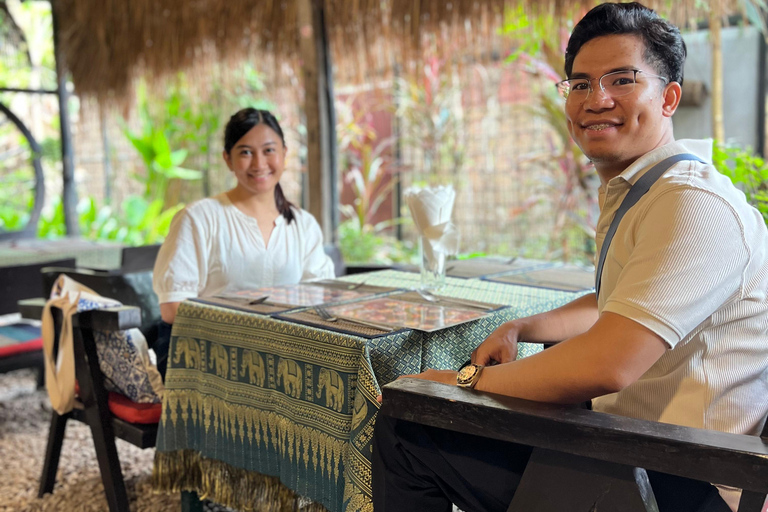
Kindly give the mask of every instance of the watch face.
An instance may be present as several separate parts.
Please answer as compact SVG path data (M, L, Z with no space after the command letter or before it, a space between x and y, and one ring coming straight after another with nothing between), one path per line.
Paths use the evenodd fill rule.
M474 364L470 364L459 371L458 378L459 382L466 382L472 379L473 376L477 373L478 369Z

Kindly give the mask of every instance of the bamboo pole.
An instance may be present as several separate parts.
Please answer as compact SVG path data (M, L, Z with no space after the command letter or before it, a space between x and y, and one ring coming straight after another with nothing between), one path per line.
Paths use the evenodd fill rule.
M712 58L712 100L711 104L712 114L712 129L713 137L718 141L723 142L725 138L723 116L723 81L722 44L721 27L722 29L722 7L719 0L710 0L709 18L710 38Z

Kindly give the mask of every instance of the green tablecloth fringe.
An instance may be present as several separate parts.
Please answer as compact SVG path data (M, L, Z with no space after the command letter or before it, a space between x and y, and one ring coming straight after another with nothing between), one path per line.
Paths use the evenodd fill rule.
M220 461L203 457L197 452L190 449L170 452L156 452L152 477L152 484L155 492L172 493L179 493L183 490L196 492L201 499L207 499L219 504L245 512L281 512L285 511L318 512L328 512L320 503L312 502L298 495L281 483L279 478L241 469Z

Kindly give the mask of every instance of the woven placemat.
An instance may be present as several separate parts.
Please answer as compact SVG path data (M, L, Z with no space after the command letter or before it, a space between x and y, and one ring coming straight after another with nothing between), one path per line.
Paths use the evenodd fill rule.
M541 269L509 275L498 276L486 279L490 281L498 282L558 290L578 292L594 288L594 271L580 267L570 265L561 267Z
M206 304L226 307L232 309L249 312L267 315L286 311L291 309L295 309L295 306L278 305L270 304L265 302L257 304L248 304L248 299L238 299L218 297L208 297L204 298L195 298L190 300Z
M498 274L521 271L528 269L541 268L553 265L547 262L520 258L481 257L465 260L448 261L446 269L446 274L451 277L476 278Z
M538 260L533 260L522 258L484 257L479 257L465 260L451 260L446 262L446 276L467 279L479 278L508 273L523 271L531 269L550 267L554 263ZM408 264L395 267L402 271L419 273L421 268L417 265Z
M298 311L276 315L275 318L318 327L328 330L370 338L388 335L399 329L393 326L393 331L388 331L367 326L342 319L332 322L324 320L311 309L307 309Z
M415 291L408 291L408 292L393 294L389 298L422 304L433 305L461 309L466 306L471 310L473 305L480 309L486 309L490 311L505 307L507 305L484 302L469 299L459 298L460 301L468 305L464 306L460 303L449 302L453 298L449 296L445 296L446 302L439 301L435 302L426 300L422 295ZM438 294L437 298L442 298Z
M339 280L330 280L313 281L307 284L320 285L327 288L352 291L362 294L369 295L377 295L391 293L400 289L392 287L371 285Z

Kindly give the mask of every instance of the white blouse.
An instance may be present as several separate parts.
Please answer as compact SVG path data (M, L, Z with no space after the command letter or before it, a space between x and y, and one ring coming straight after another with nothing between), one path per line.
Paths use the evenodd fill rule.
M322 233L314 217L304 210L293 208L294 219L289 225L282 215L278 216L266 247L256 219L245 214L232 204L226 193L192 203L177 213L172 222L169 233L158 254L154 269L153 286L160 303L179 302L189 298L210 296L273 285L292 284L308 279L334 277L334 265L324 251Z

